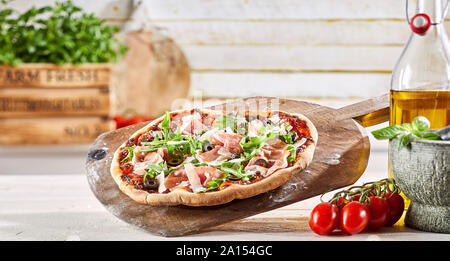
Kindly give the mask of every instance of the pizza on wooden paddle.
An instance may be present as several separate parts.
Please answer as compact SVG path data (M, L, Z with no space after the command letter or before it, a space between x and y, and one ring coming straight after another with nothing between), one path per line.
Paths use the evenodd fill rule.
M137 131L117 149L112 160L111 171L112 176L122 191L137 202L156 206L169 205L209 206L223 204L233 200L247 198L276 188L287 182L291 177L305 168L312 160L318 137L317 131L311 121L301 114L273 111L261 113L247 112L241 115L225 114L219 111L193 109L180 111L169 112Z

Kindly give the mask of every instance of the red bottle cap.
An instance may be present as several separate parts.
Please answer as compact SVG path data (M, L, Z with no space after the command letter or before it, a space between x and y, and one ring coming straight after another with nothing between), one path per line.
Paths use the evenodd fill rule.
M418 13L411 19L410 26L412 30L414 33L422 35L425 34L430 27L431 25L431 20L429 16L427 14L423 13Z

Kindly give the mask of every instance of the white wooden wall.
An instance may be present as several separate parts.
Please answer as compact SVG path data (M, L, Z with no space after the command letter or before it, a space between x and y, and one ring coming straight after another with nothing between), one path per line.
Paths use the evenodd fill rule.
M285 97L324 98L364 98L381 94L389 90L390 74L410 33L409 28L405 20L405 2L401 0L145 0L149 21L175 40L184 51L192 68L192 91L202 91L204 96L217 98L262 95ZM133 0L106 0L102 1L74 0L87 11L95 13L112 23L121 26L130 19L133 8ZM55 0L14 0L8 6L21 10L28 9L32 4L39 6L50 4Z

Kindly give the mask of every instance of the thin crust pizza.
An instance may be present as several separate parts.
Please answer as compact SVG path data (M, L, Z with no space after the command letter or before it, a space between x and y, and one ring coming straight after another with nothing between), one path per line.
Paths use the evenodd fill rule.
M137 202L157 206L187 205L192 206L209 206L227 203L235 199L248 198L276 188L287 182L292 176L306 168L312 160L318 137L317 130L309 119L300 114L275 111L261 113L247 112L240 115L226 114L220 111L192 109L180 111L169 112L137 131L117 149L112 160L111 174L121 191Z

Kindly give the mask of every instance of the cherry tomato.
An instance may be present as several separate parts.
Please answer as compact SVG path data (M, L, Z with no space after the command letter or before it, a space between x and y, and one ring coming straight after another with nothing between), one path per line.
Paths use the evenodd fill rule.
M356 194L352 196L351 199L353 201L359 201L359 200L361 196L361 194Z
M370 199L369 209L370 217L368 224L368 227L372 229L376 229L381 227L383 226L388 222L390 215L389 205L385 199L376 196L372 196L368 199Z
M391 226L397 222L401 217L404 211L404 206L405 208L403 197L399 194L397 193L387 192L385 196L385 198L389 206L389 213L390 213L388 221L387 220L386 226Z
M340 227L342 231L348 234L355 234L361 232L367 225L369 221L370 215L369 210L366 205L356 201L352 201L343 207L340 212Z
M339 210L337 206L333 204L326 202L322 202L315 207L312 211L310 216L309 223L310 228L317 234L321 235L325 235L329 234L337 227L339 216Z

